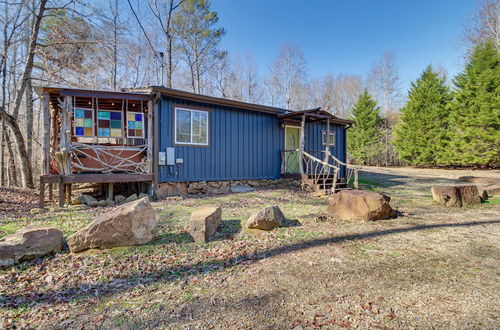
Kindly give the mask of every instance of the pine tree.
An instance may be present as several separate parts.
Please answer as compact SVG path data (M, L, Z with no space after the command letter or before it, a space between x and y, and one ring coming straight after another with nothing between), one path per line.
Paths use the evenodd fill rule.
M381 128L383 121L380 115L380 110L376 103L365 88L363 95L362 93L353 108L351 118L355 122L352 128L348 129L348 135L347 139L348 145L348 152L352 161L358 164L367 164L382 152L383 146L381 142L382 135Z
M444 77L442 77L429 65L422 73L420 77L412 84L408 96L408 100L405 106L401 110L401 123L396 127L394 145L400 158L410 164L418 166L435 165L440 163L442 154L446 148L449 113L448 105L451 99L451 94Z
M454 81L456 88L454 92L454 99L451 104L450 129L451 141L447 159L450 164L473 166L500 166L500 54L491 41L477 46L470 58L464 72L458 75Z

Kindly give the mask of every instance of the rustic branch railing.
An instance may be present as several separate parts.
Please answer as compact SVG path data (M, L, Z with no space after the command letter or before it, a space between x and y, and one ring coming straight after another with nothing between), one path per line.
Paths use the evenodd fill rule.
M330 151L327 151L328 155L332 160L332 164L336 166L336 167L340 169L344 167L346 172L345 175L346 179L346 183L349 183L354 176L354 180L353 184L355 189L359 189L359 170L363 169L362 168L361 166L358 166L345 163L336 158Z
M130 173L148 173L148 165L143 156L139 162L134 160L137 156L144 155L147 149L147 145L128 147L109 146L85 144L86 143L73 142L71 151L73 162L72 167L85 171L108 173L115 171ZM80 159L81 155L98 163L101 167L94 167L90 168L84 166ZM135 151L129 155L121 155L125 151ZM111 152L111 150L119 150L119 152Z
M312 182L314 185L318 185L326 191L326 183L331 179L333 184L327 193L328 194L335 192L337 182L339 173L339 168L320 159L313 156L307 152L303 151L303 160L304 172Z

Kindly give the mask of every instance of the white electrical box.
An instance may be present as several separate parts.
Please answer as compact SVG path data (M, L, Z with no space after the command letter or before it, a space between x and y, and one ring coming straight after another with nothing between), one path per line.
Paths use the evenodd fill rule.
M176 161L177 164L183 164L183 158L177 158Z
M164 152L159 152L158 155L158 165L165 165L166 159L166 153Z
M169 148L166 148L166 165L172 166L175 165L175 148L171 147L167 147Z

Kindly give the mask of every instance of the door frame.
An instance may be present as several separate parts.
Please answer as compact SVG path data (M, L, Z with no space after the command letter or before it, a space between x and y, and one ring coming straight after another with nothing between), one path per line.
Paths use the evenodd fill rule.
M301 126L295 125L290 125L286 124L282 127L284 127L283 132L283 139L284 145L283 145L285 150L289 150L286 147L287 142L286 139L286 129L289 128L299 129L299 140L300 138L300 132ZM284 167L285 173L289 173L296 174L300 173L300 162L297 156L297 169L298 169L296 173L294 172L286 172L288 168ZM299 146L297 147L300 148L300 141L298 141ZM298 156L298 152L296 152L297 154ZM286 159L286 155L285 153L285 157Z

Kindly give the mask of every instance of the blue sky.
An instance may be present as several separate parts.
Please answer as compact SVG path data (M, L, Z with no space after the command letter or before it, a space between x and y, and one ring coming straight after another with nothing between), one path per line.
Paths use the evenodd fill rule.
M393 51L396 57L403 89L429 64L442 66L450 76L460 72L464 49L461 45L462 28L469 16L476 10L477 0L301 0L212 0L212 8L219 13L220 25L228 30L222 41L222 47L236 54L250 53L256 60L261 74L265 74L272 63L283 41L289 41L300 45L305 55L310 76L319 76L329 73L366 74L373 63L386 51Z

